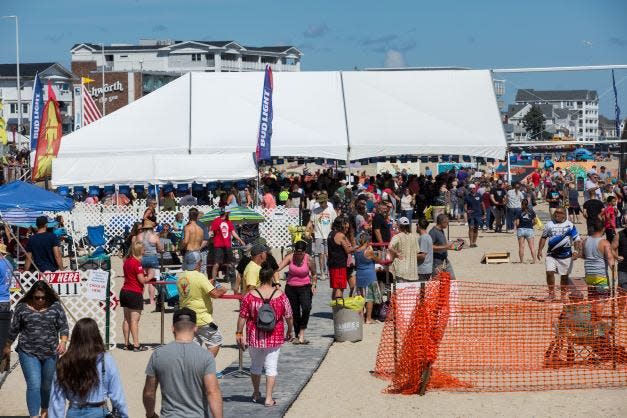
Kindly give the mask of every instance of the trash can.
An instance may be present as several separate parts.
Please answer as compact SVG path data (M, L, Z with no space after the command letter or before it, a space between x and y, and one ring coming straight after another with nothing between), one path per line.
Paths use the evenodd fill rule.
M358 311L345 307L343 298L336 299L336 303L333 308L334 338L336 342L354 342L361 341L363 337L363 310Z

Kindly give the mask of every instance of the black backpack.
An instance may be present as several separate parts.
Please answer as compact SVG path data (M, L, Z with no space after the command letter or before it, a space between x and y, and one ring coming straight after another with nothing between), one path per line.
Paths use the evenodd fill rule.
M264 299L260 292L256 288L255 290L263 301L262 306L258 309L257 316L256 325L257 329L263 331L268 332L272 332L276 325L276 314L274 310L270 304L270 301L273 297L277 289L273 291L269 299Z

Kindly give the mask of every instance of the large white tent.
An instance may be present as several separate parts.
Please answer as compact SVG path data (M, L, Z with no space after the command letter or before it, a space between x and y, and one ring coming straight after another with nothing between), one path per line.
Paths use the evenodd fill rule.
M459 154L498 158L504 158L506 145L489 71L422 71L310 72L274 73L272 156L282 156L331 158L341 160L405 154ZM132 183L139 179L178 182L218 180L217 175L242 175L254 171L252 155L255 150L260 111L263 73L189 73L133 103L63 138L59 154L53 165L53 185ZM207 167L221 167L227 155L234 159L232 166L212 171Z

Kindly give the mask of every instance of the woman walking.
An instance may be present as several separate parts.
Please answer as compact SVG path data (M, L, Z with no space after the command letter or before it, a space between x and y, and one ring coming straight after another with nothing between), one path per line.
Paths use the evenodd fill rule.
M292 312L295 332L295 337L291 342L295 344L309 344L309 341L305 339L305 331L307 327L312 303L312 297L316 292L317 281L318 277L315 273L315 265L312 259L305 253L307 245L305 241L299 240L294 245L294 252L285 256L279 265L279 271L289 265L288 269L285 292L290 304Z
M155 222L148 219L145 219L142 224L141 231L137 237L137 241L142 243L144 251L141 262L143 268L147 277L146 283L153 280L159 267L159 258L158 254L163 251L163 246L162 246L158 235L154 232ZM155 291L154 286L149 286L148 290L151 305L155 303Z
M125 260L123 265L124 277L124 283L119 295L120 303L123 308L124 312L123 332L124 336L124 349L137 352L142 351L146 351L147 347L140 345L138 333L138 326L143 308L143 298L144 286L148 281L143 269L141 261L144 250L142 242L137 242L132 245L131 253ZM131 334L133 339L133 345L130 344L130 338Z
M58 356L65 353L69 331L67 319L58 296L45 281L37 281L20 300L15 308L8 336L3 351L3 357L9 357L12 344L19 335L17 351L27 387L26 395L27 405L30 417L47 417L51 387Z
M49 418L104 418L110 416L106 400L110 398L112 406L118 417L128 418L128 411L122 385L117 367L111 355L105 352L105 347L96 322L90 318L81 318L72 329L71 343L65 355L58 360L56 367L56 375L53 381L49 413ZM66 401L70 402L66 415Z
M357 241L358 247L355 252L357 287L357 293L365 298L366 304L366 324L374 324L375 322L372 318L373 308L374 304L381 304L383 300L376 276L375 263L382 263L383 260L377 257L371 245L371 235L367 233L363 233L358 236Z
M533 227L536 220L536 213L529 207L529 203L527 199L521 199L521 211L515 219L516 232L518 243L520 263L524 263L524 246L526 241L530 249L531 255L532 256L531 263L534 264L536 259L534 245L534 231Z
M284 293L273 286L273 280L274 270L264 264L259 274L260 284L258 288L251 291L242 299L236 333L236 339L239 346L243 348L247 345L251 359L251 365L250 369L253 388L252 402L259 402L261 395L259 389L262 369L265 369L266 381L266 388L265 407L277 406L276 400L273 399L272 394L277 374L277 367L280 349L285 339L291 339L293 331L292 311L288 300ZM258 312L263 308L264 318L268 312L266 302L274 313L275 322L273 329L264 321L265 330L258 329ZM284 319L288 326L287 335L284 331ZM246 325L246 338L243 333L244 325Z
M411 221L413 217L415 201L414 195L412 194L410 189L407 187L403 189L403 193L400 200L400 205L401 209L400 213L400 217L407 217Z

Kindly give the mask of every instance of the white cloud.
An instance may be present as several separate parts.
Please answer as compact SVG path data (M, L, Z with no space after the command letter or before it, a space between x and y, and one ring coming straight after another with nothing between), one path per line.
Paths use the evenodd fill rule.
M398 68L407 66L403 53L397 50L391 49L386 52L384 63L384 67L389 68Z

